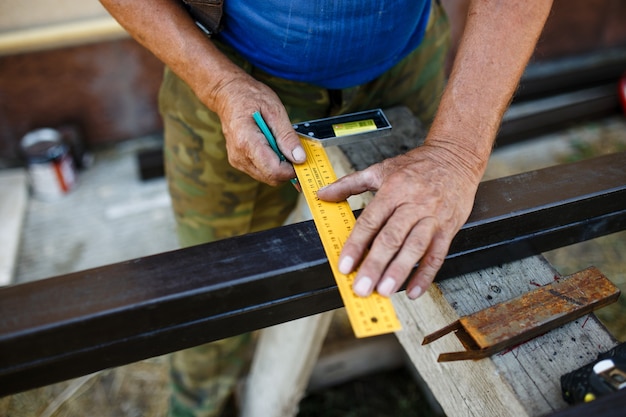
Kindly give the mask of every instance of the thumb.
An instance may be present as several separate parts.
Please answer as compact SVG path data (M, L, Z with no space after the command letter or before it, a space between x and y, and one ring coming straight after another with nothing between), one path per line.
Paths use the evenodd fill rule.
M267 115L267 123L275 138L279 149L286 159L293 163L299 164L305 162L306 158L306 154L298 136L288 118L286 114L275 115L271 113Z

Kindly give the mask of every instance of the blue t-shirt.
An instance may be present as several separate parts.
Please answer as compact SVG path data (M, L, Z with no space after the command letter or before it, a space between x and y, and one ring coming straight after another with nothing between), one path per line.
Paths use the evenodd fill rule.
M373 80L404 58L419 45L424 35L430 12L431 0L229 0L225 4L224 30L219 34L222 40L233 47L253 65L270 74L291 80L305 82L331 89L347 88Z

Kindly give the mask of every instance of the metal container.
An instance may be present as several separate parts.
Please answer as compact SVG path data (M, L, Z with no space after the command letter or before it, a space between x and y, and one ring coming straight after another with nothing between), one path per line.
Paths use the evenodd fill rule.
M76 174L72 157L69 151L69 147L64 143L60 132L49 127L28 132L21 140L21 147L26 159L32 195L42 200L50 201L58 199L71 191L76 186Z

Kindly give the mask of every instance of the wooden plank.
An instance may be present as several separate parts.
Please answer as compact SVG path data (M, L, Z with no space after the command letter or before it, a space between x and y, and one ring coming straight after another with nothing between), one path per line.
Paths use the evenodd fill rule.
M332 317L331 311L264 329L261 333L249 376L246 383L245 396L241 409L241 417L278 417L295 416L298 411L298 405L308 385L310 376L315 364Z
M459 340L450 335L425 346L420 345L425 336L467 315L515 297L553 281L557 272L541 257L537 256L453 278L433 285L422 298L412 302L402 292L394 295L394 301L405 330L396 335L419 372L439 401L447 416L503 417L508 416L540 416L565 407L560 390L560 376L591 361L601 352L611 348L617 343L591 314L512 349L483 360L437 363L439 353L463 350Z
M12 169L0 171L0 249L0 286L8 285L13 282L13 276L19 249L20 238L25 211L28 198L27 183L27 176L24 169Z
M369 338L357 339L348 337L332 343L324 343L320 355L310 376L307 392L313 392L344 383L365 375L397 369L405 365L406 356L396 337L392 334L388 334Z

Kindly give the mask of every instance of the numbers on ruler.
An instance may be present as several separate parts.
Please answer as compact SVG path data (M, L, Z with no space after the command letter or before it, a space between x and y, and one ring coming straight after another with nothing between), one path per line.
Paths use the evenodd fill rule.
M338 272L337 265L341 250L355 223L355 218L349 205L346 201L339 203L324 202L317 197L317 190L323 186L332 183L336 178L324 149L319 145L305 140L303 144L307 153L307 163L294 166L308 203L334 275L340 292L357 337L369 336L385 333L399 329L400 325L396 318L391 301L377 294L364 299L357 296L352 289L352 284L356 273L342 274ZM386 302L390 307L385 308Z

